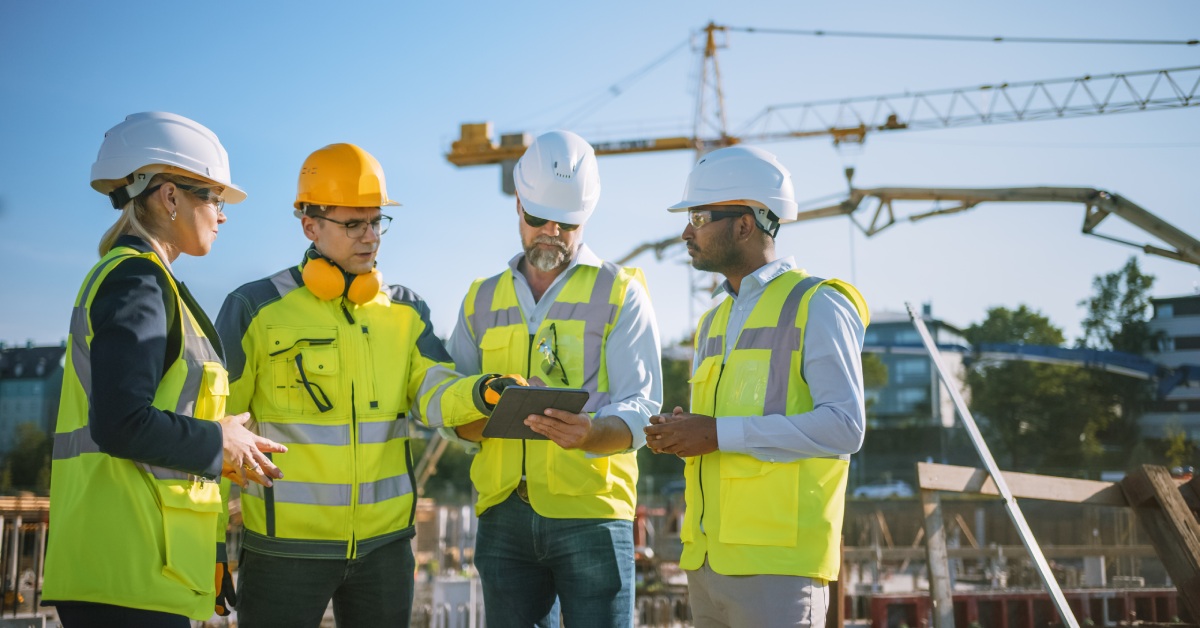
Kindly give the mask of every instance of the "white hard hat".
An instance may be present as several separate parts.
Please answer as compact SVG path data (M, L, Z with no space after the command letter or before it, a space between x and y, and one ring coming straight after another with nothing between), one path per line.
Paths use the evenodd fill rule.
M167 112L146 112L132 114L107 132L91 171L91 184L94 189L111 197L114 207L119 209L143 191L154 173L163 172L191 174L224 187L223 196L227 203L239 203L246 198L245 192L231 182L228 154L215 134L204 126L188 118Z
M694 167L687 179L682 201L668 208L672 212L681 212L697 206L747 201L753 206L770 210L781 224L796 221L798 211L790 173L772 153L755 147L745 146L734 146L720 149L705 155ZM762 227L770 233L775 226L765 212L755 212L755 218Z
M518 161L513 174L516 192L525 212L535 217L564 224L584 224L597 205L601 188L594 148L578 135L565 131L552 131L537 137Z

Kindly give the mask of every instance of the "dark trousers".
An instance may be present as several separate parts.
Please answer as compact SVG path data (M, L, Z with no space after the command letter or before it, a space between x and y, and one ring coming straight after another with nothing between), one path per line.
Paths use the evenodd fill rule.
M78 602L65 602L55 607L61 624L65 628L190 628L191 622L186 616L167 613L98 603Z
M350 560L338 559L312 559L279 557L246 550L239 566L238 591L238 623L241 628L317 628L332 598L336 624L343 627L408 626L413 603L415 562L410 539L402 539L374 549L365 556Z

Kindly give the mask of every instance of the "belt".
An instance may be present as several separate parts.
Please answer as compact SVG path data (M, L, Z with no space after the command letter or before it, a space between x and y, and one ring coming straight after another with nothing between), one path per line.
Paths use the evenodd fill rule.
M528 504L530 503L526 480L522 478L519 482L514 492L524 503Z

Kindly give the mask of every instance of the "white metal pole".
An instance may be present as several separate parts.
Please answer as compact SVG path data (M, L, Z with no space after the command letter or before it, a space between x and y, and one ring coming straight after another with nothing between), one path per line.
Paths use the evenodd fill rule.
M1036 567L1043 584L1050 594L1060 616L1069 628L1080 628L1078 623L1021 511L978 428L957 387L957 382L950 375L942 361L940 353L923 320L911 303L906 303L906 308L936 368L952 399L973 443L1004 502L1005 507Z

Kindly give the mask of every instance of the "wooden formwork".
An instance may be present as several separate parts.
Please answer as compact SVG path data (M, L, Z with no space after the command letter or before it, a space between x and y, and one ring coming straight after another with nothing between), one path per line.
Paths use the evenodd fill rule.
M1200 494L1200 476L1186 481L1173 479L1163 466L1143 465L1118 483L1065 478L1010 472L1003 472L1003 478L1014 498L1020 498L1132 508L1150 538L1156 552L1178 590L1181 602L1195 622L1200 622ZM955 615L950 586L945 527L939 492L949 492L1000 495L995 483L985 469L926 463L918 463L917 468L925 519L925 534L930 586L930 605L934 628L955 628Z

